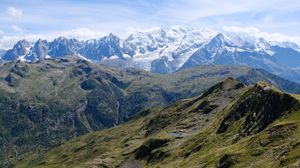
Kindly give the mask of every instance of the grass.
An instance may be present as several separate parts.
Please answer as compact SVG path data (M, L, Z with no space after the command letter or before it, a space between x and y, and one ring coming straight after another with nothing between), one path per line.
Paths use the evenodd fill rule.
M250 69L245 67L219 66L207 66L180 71L173 74L159 75L140 70L131 69L121 70L114 69L107 66L94 64L69 58L68 62L62 63L58 60L46 60L36 64L31 64L19 62L6 64L0 67L0 78L4 79L7 75L12 74L16 79L16 86L10 87L5 80L0 81L0 89L4 93L0 100L0 120L4 136L7 140L0 147L0 163L7 159L12 163L25 155L50 149L71 139L91 132L114 126L127 120L144 109L169 105L180 99L187 99L178 103L178 107L173 106L163 112L166 117L157 125L157 131L152 136L168 138L171 132L179 132L183 129L187 131L186 135L191 136L210 127L216 117L223 117L219 113L229 100L223 98L236 95L234 94L225 95L217 93L212 94L204 100L197 101L183 110L181 108L191 101L193 96L198 96L206 89L229 76L238 78L243 76L252 83L262 79L269 79L265 76L255 77ZM127 137L128 143L134 146L127 149L136 147L146 139L142 135L148 127L146 119L143 122L132 126L135 127L144 126L141 130L124 128L131 137ZM116 147L112 149L103 148L98 151L111 151L106 154L112 157L100 156L109 159L101 161L111 163L114 157L128 159L124 156L120 156L112 151L121 151L125 147L113 140L117 145L107 143L102 145ZM68 154L50 160L74 158L71 151L66 151ZM82 88L82 83L89 80L93 82L92 88ZM184 142L185 137L170 143L177 146ZM204 101L211 102L210 106L205 106L205 109L198 110ZM275 82L284 87L278 78ZM21 76L11 70L16 68ZM219 102L214 102L215 97L220 97ZM113 129L112 134L122 134ZM215 104L219 105L216 110L212 110ZM204 115L204 110L213 112ZM94 160L89 156L83 155L89 160ZM59 160L60 162L64 161L69 164L69 160ZM104 138L112 132L103 134ZM20 131L21 134L11 135ZM160 115L154 116L160 119ZM133 136L138 139L132 140ZM96 158L97 162L102 159ZM16 150L18 155L14 156ZM89 150L82 150L88 153ZM252 76L248 76L251 71ZM101 146L102 142L97 143Z
M293 96L297 99L300 100L300 95L298 94L290 94Z
M242 116L231 124L227 131L223 133L217 133L217 129L226 116L230 115L233 109L240 104L242 100L256 94L261 94L251 87L246 87L238 89L232 89L236 85L232 83L228 85L220 85L216 87L205 96L182 100L163 109L156 109L139 116L132 120L116 127L98 132L91 133L71 140L56 148L40 156L32 155L24 159L18 163L17 167L77 167L88 167L92 166L113 167L124 165L138 165L144 167L192 167L215 167L226 162L233 167L246 167L250 166L259 168L280 167L297 165L300 158L300 125L299 110L294 110L275 120L260 132L245 136L241 136L241 129L247 120L247 115ZM153 149L144 158L134 159L137 151L143 145L147 144L151 139L155 139L159 140L168 139L166 144ZM196 108L205 101L219 106L209 113L202 113L201 109ZM169 133L174 131L185 133L183 137L179 138L174 137ZM146 136L147 129L156 127L156 131L152 132ZM283 93L271 90L273 96L279 96ZM206 127L201 127L204 121ZM229 99L230 95L236 95ZM227 94L227 98L223 97Z

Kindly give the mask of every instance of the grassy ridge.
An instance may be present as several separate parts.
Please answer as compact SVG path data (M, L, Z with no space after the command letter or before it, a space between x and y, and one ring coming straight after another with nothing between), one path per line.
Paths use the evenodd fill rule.
M200 94L206 89L227 77L232 76L248 84L252 84L260 80L272 81L274 85L289 91L297 93L300 89L299 85L257 70L250 69L246 67L225 66L206 66L189 69L172 74L162 75L149 73L145 71L133 69L118 70L104 65L93 64L77 58L71 57L67 59L47 60L35 64L20 62L22 61L6 63L0 67L0 115L1 130L0 145L0 164L6 166L23 157L23 154L32 153L38 153L63 143L68 140L81 135L117 125L127 120L135 115L142 110L152 107L162 107L170 104L180 99L189 98ZM214 109L214 104L206 106L205 112ZM199 102L195 108L202 105ZM205 106L207 102L203 102L202 106Z
M245 86L230 78L206 90L204 94L196 97L179 101L162 109L155 109L144 111L133 120L110 129L89 134L73 139L50 151L38 156L32 155L19 162L17 167L124 167L238 167L291 167L299 165L300 155L299 151L300 137L300 102L291 96L265 85L260 84L250 87ZM228 125L226 130L219 131L225 120ZM256 117L255 123L249 125L256 127L248 127L252 117ZM260 108L255 108L258 101L263 101ZM278 110L278 106L287 106Z

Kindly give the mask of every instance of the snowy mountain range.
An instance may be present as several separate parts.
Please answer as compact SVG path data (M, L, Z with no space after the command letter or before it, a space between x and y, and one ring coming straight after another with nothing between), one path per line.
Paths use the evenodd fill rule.
M174 26L168 29L157 28L148 32L138 32L131 34L127 39L121 39L115 35L111 34L102 38L83 41L61 37L52 41L40 40L34 43L23 40L16 43L12 49L0 52L1 60L6 61L20 60L24 61L33 62L44 59L64 57L70 55L76 55L93 62L107 64L119 67L134 67L158 73L170 73L178 70L195 66L211 64L223 64L242 65L264 69L275 74L300 83L300 49L298 45L292 42L285 42L281 41L277 42L269 41L261 37L257 37L251 34L243 35L232 32L218 32L211 30L204 29L200 30L185 26Z

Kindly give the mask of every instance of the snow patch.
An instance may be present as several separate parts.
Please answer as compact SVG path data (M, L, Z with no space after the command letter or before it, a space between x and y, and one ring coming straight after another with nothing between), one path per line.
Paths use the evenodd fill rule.
M116 55L114 55L108 58L111 60L117 59L120 58Z

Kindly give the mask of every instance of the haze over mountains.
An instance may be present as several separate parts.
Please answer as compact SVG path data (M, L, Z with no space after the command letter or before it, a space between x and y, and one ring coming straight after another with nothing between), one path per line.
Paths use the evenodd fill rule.
M206 29L202 30L194 29L187 26L174 26L168 29L157 28L148 32L138 32L131 34L127 39L121 39L115 35L111 34L102 38L84 41L60 37L52 41L40 40L33 42L22 40L16 43L13 48L2 53L1 60L5 61L18 60L33 62L50 58L59 58L71 55L76 55L93 62L106 64L118 67L132 67L158 73L170 73L178 70L201 65L219 64L242 65L248 66L254 68L260 68L290 80L300 82L300 50L298 45L292 42L281 41L277 42L269 40L249 34L243 34L231 32L218 32Z

